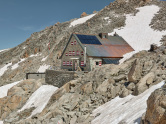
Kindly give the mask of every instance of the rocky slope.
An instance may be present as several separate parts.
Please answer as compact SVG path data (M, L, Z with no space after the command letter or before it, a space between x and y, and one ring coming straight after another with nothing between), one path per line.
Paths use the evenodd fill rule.
M72 32L85 33L90 33L111 32L115 29L117 29L124 26L126 18L125 14L132 14L134 15L139 11L135 8L142 6L154 4L162 8L159 12L153 19L150 26L156 30L164 31L166 27L164 26L165 22L164 14L165 10L165 2L160 2L156 0L151 1L151 2L143 0L117 0L107 6L102 10L96 13L96 15L91 18L87 21L85 23L74 26L69 26L73 20L66 22L62 23L58 23L52 26L48 27L41 31L33 33L28 39L21 44L16 47L4 52L0 52L0 68L7 66L6 72L2 74L0 80L0 85L16 81L25 78L25 73L30 72L37 72L41 65L46 65L57 66L57 69L60 65L60 60L58 59L64 47L70 36ZM49 41L51 49L48 49L48 45ZM13 68L16 64L20 66ZM163 37L163 41L165 41L165 37ZM109 20L105 18L108 16ZM44 61L43 58L47 58Z
M69 82L60 88L53 94L44 110L40 113L34 115L30 118L28 118L34 110L34 106L19 113L18 110L20 110L28 99L41 85L46 84L41 80L36 81L32 80L24 81L18 84L8 91L7 96L0 99L0 119L4 121L5 124L16 123L39 123L48 123L52 124L54 123L67 124L84 123L86 124L91 123L92 120L99 115L93 116L91 115L93 110L103 104L113 99L117 96L124 97L130 94L137 95L142 93L153 85L154 85L166 79L166 64L165 35L160 42L164 45L155 50L149 51L141 51L125 62L120 65L104 65L74 80ZM63 23L58 23L53 26L48 27L43 31L34 33L24 42L18 46L9 50L0 53L0 68L4 68L5 72L1 75L0 82L1 85L23 79L26 72L37 72L40 66L45 64L59 66L60 59L58 59L69 37L72 32L89 33L112 32L115 28L119 28L125 25L126 18L125 14L131 14L135 15L138 11L137 7L149 5L156 5L161 7L159 12L153 19L151 23L151 27L156 30L164 31L166 28L164 25L166 21L164 17L166 2L154 0L150 2L147 0L116 0L116 1L107 6L90 19L84 23L70 28L70 24L73 20ZM47 46L50 41L51 50L49 51ZM104 18L109 17L111 24ZM162 23L156 23L160 21ZM44 61L43 58L47 58Z
M4 123L40 123L60 123L67 124L84 123L89 124L97 115L92 117L92 111L101 105L115 98L116 96L125 97L130 94L137 95L143 92L147 89L165 79L166 71L165 65L166 57L166 51L162 47L152 52L143 51L134 55L134 56L124 63L120 65L106 65L98 68L93 71L86 74L79 78L69 82L60 88L53 94L44 110L40 113L35 115L30 118L28 118L34 108L33 107L26 110L24 114L17 112L24 104L11 110L13 111L4 110L5 107L2 107L0 111L2 112L1 115L3 117ZM7 98L11 99L13 95L8 93ZM6 98L2 98L1 101L5 101ZM15 91L14 94L18 94ZM7 112L9 114L3 114ZM18 87L18 85L15 86Z

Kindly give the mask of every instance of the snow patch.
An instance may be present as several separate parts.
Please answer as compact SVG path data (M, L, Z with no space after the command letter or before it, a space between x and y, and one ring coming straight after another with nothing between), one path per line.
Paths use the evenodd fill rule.
M44 85L42 86L32 94L28 101L26 103L22 108L22 109L17 112L25 111L23 110L28 109L32 107L36 107L35 108L31 114L28 118L29 118L38 113L41 113L47 104L50 98L53 94L58 88L50 85Z
M4 72L8 70L8 67L12 65L12 63L9 63L4 66L5 67L0 68L0 75L1 77L4 73Z
M3 121L0 121L0 124L3 124Z
M127 97L123 98L119 98L119 96L113 99L109 102L108 102L94 110L92 114L94 116L100 113L100 115L93 120L92 123L93 124L117 124L121 122L124 122L128 124L136 124L140 123L140 121L142 114L146 111L147 105L146 101L153 91L157 89L162 87L163 86L165 81L162 81L162 82L158 84L153 86L147 90L143 93L137 96L129 95Z
M44 59L43 57L41 61L45 61L46 60L48 56L47 55Z
M73 23L72 21L69 27L76 26L76 25L84 23L91 18L97 14L91 14L91 15L77 19L78 20L74 20Z
M49 65L44 65L40 66L40 68L38 70L38 72L45 72L46 70L47 69L51 66Z
M158 12L160 8L159 7L155 5L150 5L152 6L147 6L138 8L139 12L134 16L131 14L126 15L126 26L121 29L115 29L114 32L110 33L109 34L109 35L113 35L115 31L118 35L119 35L123 37L128 43L136 52L134 53L144 50L148 50L150 49L150 45L154 43L154 44L161 45L161 44L159 41L161 40L162 36L166 34L166 31L161 31L163 32L157 31L152 29L149 25L154 16ZM126 60L126 59L131 57L134 54L129 54L125 56L124 57L121 61L121 63Z
M24 59L20 59L22 60L17 63L13 65L11 69L13 70L19 67L19 63L20 63L26 60L25 57Z
M29 57L41 56L39 55L42 55L38 53L36 54L30 55Z
M16 82L2 86L0 88L0 98L4 98L3 97L7 96L7 93L10 88L12 88L12 87L22 81L18 81Z
M2 49L4 50L0 50L0 52L2 52L10 49Z
M25 46L22 48L25 49L27 47Z

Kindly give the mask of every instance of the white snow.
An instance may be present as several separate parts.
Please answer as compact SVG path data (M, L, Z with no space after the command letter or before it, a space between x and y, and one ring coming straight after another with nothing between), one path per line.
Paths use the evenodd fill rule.
M153 86L147 90L143 93L137 96L134 96L130 95L124 98L121 98L117 97L113 99L109 102L108 102L94 110L92 114L94 116L98 113L102 113L92 121L92 124L117 124L122 121L127 123L128 124L139 124L142 114L146 111L147 105L147 103L146 102L151 93L155 90L159 88L163 85L165 81L162 81L162 82L158 84Z
M163 32L157 31L152 29L149 25L154 16L158 12L160 8L159 7L155 5L150 5L152 6L146 6L138 8L139 12L134 16L130 14L126 15L126 23L125 27L124 27L120 29L115 29L114 32L108 34L111 35L115 32L119 35L123 37L132 47L136 52L133 53L135 53L144 50L148 50L150 49L150 45L154 43L154 44L161 45L159 41L161 40L162 36L166 34L166 31L161 31ZM131 53L127 55L127 58L131 57L133 54L132 55ZM126 61L126 55L122 61L121 59L121 64L125 59Z
M29 57L41 56L39 55L42 55L38 53L36 54L30 55Z
M85 17L80 18L76 20L75 20L72 22L71 23L69 27L76 26L76 25L84 23L91 18L97 14L92 14L90 15L89 15Z
M13 65L11 69L13 70L19 67L19 63L20 63L26 60L25 58L23 59L22 59L17 63Z
M0 88L0 98L4 98L3 97L7 96L7 93L10 88L12 88L12 87L22 81L18 81L16 82L2 86Z
M17 112L19 112L24 111L22 110L28 109L32 107L36 107L35 108L31 114L28 118L29 118L38 113L41 113L47 104L50 98L53 94L58 88L50 85L44 85L42 86L38 89L38 90L34 92L26 103L22 108L22 109Z
M0 68L0 77L3 75L6 70L8 70L8 67L12 65L12 63L9 63L4 66L5 67Z
M49 65L44 65L40 66L40 68L38 70L38 72L45 72L46 70L47 69L51 66Z
M3 124L3 121L0 121L0 124Z
M10 49L2 49L4 50L0 50L0 52L2 52Z
M25 49L27 47L25 46L22 48Z
M41 61L45 61L46 60L48 56L47 55L44 59L43 57Z

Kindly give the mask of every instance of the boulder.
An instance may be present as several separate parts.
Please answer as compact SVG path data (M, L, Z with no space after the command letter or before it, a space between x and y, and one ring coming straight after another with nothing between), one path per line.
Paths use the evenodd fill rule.
M155 76L154 72L151 72L149 73L142 78L136 85L135 89L133 93L133 95L138 95L142 93L149 88L149 84L151 84L152 83Z
M131 82L137 83L141 78L142 71L142 67L141 63L137 60L135 60L128 74L128 81Z
M80 17L82 18L83 17L87 16L87 13L85 12L83 12Z
M142 118L142 124L150 124L148 123L155 124L165 124L166 122L166 113L165 115L166 109L166 89L164 88L162 89L158 89L153 92L150 96L147 101L147 110L144 118L144 115Z
M102 84L100 84L96 90L96 92L102 94L102 95L106 94L108 88L110 84L109 80L105 80Z
M81 86L81 91L84 93L89 94L93 92L93 85L92 87L93 83L94 82L88 82L84 84Z

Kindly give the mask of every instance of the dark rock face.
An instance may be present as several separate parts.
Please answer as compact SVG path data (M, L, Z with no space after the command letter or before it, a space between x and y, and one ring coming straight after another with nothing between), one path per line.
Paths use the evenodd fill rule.
M142 119L142 124L150 124L148 123L155 124L165 124L166 122L166 111L165 113L166 109L166 92L165 85L163 88L159 89L158 89L151 94L147 101L147 110L145 115Z

